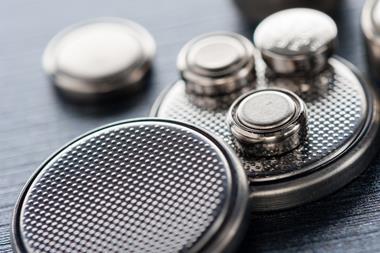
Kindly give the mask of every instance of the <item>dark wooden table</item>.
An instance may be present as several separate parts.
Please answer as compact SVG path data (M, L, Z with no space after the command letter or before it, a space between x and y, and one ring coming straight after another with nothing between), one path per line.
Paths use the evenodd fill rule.
M0 252L11 252L9 232L11 214L17 197L23 185L39 164L53 152L68 141L86 131L104 124L123 119L147 115L152 104L159 93L178 78L175 63L177 54L182 45L194 36L201 33L219 30L235 31L250 37L255 27L244 23L230 0L198 0L186 1L164 0L157 1L139 0L120 0L104 1L84 0L48 1L36 0L32 1L2 0L0 10ZM73 23L98 16L117 16L129 18L140 23L153 33L158 45L158 54L154 63L154 71L150 85L144 92L133 98L126 98L123 102L98 108L72 105L59 98L46 79L41 69L41 55L47 42L56 32ZM241 246L241 252L380 252L380 170L380 155L370 168L356 180L336 193L319 201L288 211L264 214L253 214L248 233ZM349 60L365 73L367 69L359 23L362 0L347 0L333 17L337 21L340 33L340 46L338 54Z

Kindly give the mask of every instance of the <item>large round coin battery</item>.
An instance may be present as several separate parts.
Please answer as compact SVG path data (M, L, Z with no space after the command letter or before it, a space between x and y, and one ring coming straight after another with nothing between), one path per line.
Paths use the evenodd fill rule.
M278 210L292 207L318 199L339 189L361 173L368 165L376 151L378 128L378 101L373 90L360 75L351 64L338 57L329 57L334 44L334 27L326 27L329 32L317 38L323 38L322 44L308 38L314 38L316 32L306 29L305 24L310 16L312 25L319 24L334 25L329 18L321 23L317 20L326 17L305 9L299 9L318 16L304 15L303 30L300 35L302 40L297 39L299 33L289 32L291 36L285 37L286 41L268 45L275 45L273 53L266 51L266 57L256 57L257 82L255 90L243 95L236 100L229 110L223 108L209 109L200 107L191 102L186 91L185 81L176 83L162 94L152 109L152 115L165 118L176 119L194 124L220 136L239 156L249 180L251 200L256 211ZM277 19L269 17L275 23L262 21L271 26L274 39ZM291 46L291 54L281 54L280 46ZM284 21L283 12L278 20ZM291 27L281 23L281 28ZM327 31L319 27L319 31ZM311 46L307 43L316 43Z
M88 133L70 143L48 159L38 170L23 189L14 212L12 228L12 240L15 252L203 252L230 252L235 248L243 230L248 207L248 187L246 177L239 161L233 152L222 142L216 139L208 133L193 126L168 120L152 119L137 119L112 124Z

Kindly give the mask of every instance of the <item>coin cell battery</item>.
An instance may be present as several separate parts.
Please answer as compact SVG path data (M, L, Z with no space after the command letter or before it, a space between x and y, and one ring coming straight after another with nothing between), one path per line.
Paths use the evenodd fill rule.
M262 57L256 57L256 83L254 91L241 95L227 110L222 107L212 109L196 106L185 91L185 84L178 83L173 86L160 97L152 109L152 115L164 118L177 119L202 127L223 138L225 142L233 148L240 158L250 183L250 196L255 210L260 211L284 209L315 200L336 190L348 183L365 169L375 154L376 137L378 130L377 100L376 95L354 67L344 60L335 56L330 57L335 44L336 26L328 16L315 10L303 9L294 9L271 15L259 25L254 36L256 45ZM295 23L293 14L303 18ZM276 34L284 34L286 37L277 37ZM267 38L260 38L268 33ZM263 43L270 38L274 40ZM292 25L286 24L287 19Z
M275 74L294 75L301 74L301 75L318 73L326 67L328 59L332 56L337 42L337 28L335 22L327 15L321 12L315 10L302 8L295 8L282 11L276 13L263 20L256 29L254 35L254 43L261 53L263 59L268 66Z
M155 53L155 43L152 37L145 28L129 20L118 18L99 18L71 26L56 35L48 44L43 55L43 68L52 81L61 93L67 97L72 98L78 101L88 101L101 99L110 95L118 95L121 93L129 94L141 88L142 82L148 71Z
M237 99L231 107L228 113L228 122L231 132L238 141L237 143L241 145L240 149L248 156L270 156L282 154L292 150L302 143L306 135L307 129L307 118L306 105L298 96L291 92L285 90L263 89L265 90L254 91L244 95Z
M380 79L380 6L379 1L375 0L367 0L363 7L361 21L361 25L363 34L365 39L367 51L368 65L371 71L373 76L378 80Z
M185 90L194 103L200 106L207 107L213 107L226 106L245 91L252 89L255 79L255 71L254 48L251 42L243 36L234 33L226 32L204 34L197 37L187 43L180 51L177 61L177 67L180 73L181 80L177 82L177 86L185 86Z
M239 160L227 146L203 130L186 124L172 121L155 119L137 119L116 123L96 130L82 136L66 146L50 158L40 167L21 193L13 216L12 239L15 252L216 252L231 252L238 244L243 232L248 205L248 189L247 180Z

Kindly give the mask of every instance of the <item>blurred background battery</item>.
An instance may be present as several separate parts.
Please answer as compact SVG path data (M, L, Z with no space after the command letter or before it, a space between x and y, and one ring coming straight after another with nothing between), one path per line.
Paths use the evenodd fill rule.
M368 66L371 73L377 80L380 76L380 16L380 6L378 0L367 0L363 6L361 22L361 26L364 37L367 53Z
M256 0L234 0L238 8L248 21L258 21L264 18L269 15L281 10L290 8L303 7L316 9L325 12L329 13L334 11L339 6L342 1L340 0L317 0L319 1L311 0Z

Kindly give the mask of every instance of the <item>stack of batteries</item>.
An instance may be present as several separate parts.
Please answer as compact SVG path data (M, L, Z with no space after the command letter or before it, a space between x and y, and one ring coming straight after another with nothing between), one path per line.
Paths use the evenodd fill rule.
M294 206L316 199L339 188L361 172L367 165L374 153L370 147L378 128L377 101L371 89L351 64L333 54L337 43L337 28L333 20L325 14L315 10L298 8L281 11L263 20L257 27L253 37L254 45L238 34L227 33L209 34L201 36L189 42L182 50L178 58L178 68L182 78L160 97L152 111L153 116L182 120L204 128L219 136L234 149L242 162L250 183L250 196L255 210L271 210Z

